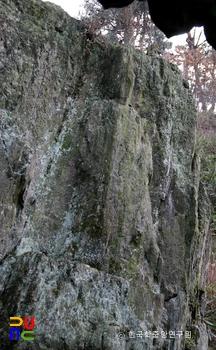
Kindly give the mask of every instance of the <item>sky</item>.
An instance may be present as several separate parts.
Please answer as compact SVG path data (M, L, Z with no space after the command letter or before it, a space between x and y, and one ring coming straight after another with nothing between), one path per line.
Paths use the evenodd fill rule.
M61 6L70 16L74 17L78 17L78 14L81 9L81 5L83 4L84 0L49 0L49 2L54 3L57 5ZM186 41L185 41L187 36L185 35L187 34L183 34L183 35L174 36L168 40L173 42L173 45L184 45ZM44 1L46 0L41 0Z
M49 0L49 2L54 3L57 5L61 6L69 15L73 17L76 16L77 18L79 12L80 8L79 9L80 6L83 2L83 0ZM46 0L41 0L44 1Z

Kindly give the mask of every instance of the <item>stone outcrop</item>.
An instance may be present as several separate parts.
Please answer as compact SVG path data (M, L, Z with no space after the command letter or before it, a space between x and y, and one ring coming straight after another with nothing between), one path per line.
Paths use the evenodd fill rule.
M199 158L195 149L196 112L187 82L182 79L177 67L157 57L151 57L126 46L104 44L99 37L91 41L87 31L81 22L71 18L58 7L38 0L6 0L0 3L0 129L0 223L1 227L0 296L0 350L13 349L129 350L194 349L201 350L207 346L207 336L202 317L204 305L204 281L209 252L209 234L210 204L200 180ZM9 340L9 316L35 316L34 341Z

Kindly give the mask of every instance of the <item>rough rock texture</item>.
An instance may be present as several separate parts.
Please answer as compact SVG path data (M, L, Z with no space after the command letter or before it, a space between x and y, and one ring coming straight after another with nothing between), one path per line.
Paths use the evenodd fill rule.
M209 252L209 233L210 204L199 179L199 159L195 151L196 112L188 86L175 66L159 58L146 56L140 52L123 46L108 46L95 39L93 43L81 22L71 18L58 7L48 3L26 0L5 0L0 3L0 128L0 215L1 234L0 291L0 349L69 349L73 350L154 349L207 349L207 336L202 319L205 270ZM9 341L9 316L22 316L31 315L35 316L35 341ZM161 331L192 331L192 339L184 335L173 338L161 336ZM159 332L148 337L146 331Z

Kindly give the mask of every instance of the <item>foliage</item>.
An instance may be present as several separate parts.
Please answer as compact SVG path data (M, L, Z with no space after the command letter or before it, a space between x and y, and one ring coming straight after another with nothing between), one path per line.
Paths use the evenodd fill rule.
M206 290L207 304L204 318L204 322L205 322L207 326L210 344L211 346L211 342L215 343L216 339L216 265L210 263L209 266L208 270L208 274Z
M113 43L128 44L132 45L142 50L146 50L151 44L157 44L162 54L166 48L170 48L172 44L166 40L165 35L155 26L150 17L147 2L134 1L131 5L123 8L104 10L100 4L95 0L85 0L84 7L84 14L82 14L81 18L87 25L92 27L96 34L103 34L103 38Z
M208 331L210 345L214 344L216 339L216 120L215 115L210 113L200 112L198 115L198 143L200 148L201 162L201 177L205 185L210 199L212 204L213 210L211 229L212 233L212 247L211 258L208 267L206 283L206 291L207 305L204 320L206 324ZM213 346L211 349L215 349Z
M191 88L198 108L203 111L208 111L212 114L216 108L216 52L203 38L202 32L195 27L193 30L187 33L186 45L176 46L174 54L170 55L167 52L164 57L168 59L179 66L182 71L183 77L190 82L190 86Z

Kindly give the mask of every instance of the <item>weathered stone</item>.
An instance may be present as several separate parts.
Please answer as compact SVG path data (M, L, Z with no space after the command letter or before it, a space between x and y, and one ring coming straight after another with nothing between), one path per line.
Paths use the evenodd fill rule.
M124 46L108 46L96 40L92 42L86 38L86 30L82 23L71 18L58 7L38 0L6 0L0 3L1 34L0 43L0 111L1 115L0 184L1 261L0 266L0 349L102 349L106 350L121 349L203 349L207 344L206 331L201 319L206 265L208 260L210 205L204 189L200 182L199 158L195 151L196 112L189 89L181 78L177 67L159 58L146 56L140 52ZM9 316L35 315L35 341L9 341ZM192 331L192 339L186 339L184 335L173 339L145 337L144 331L184 331ZM135 332L135 338L129 337L129 331ZM138 337L138 331L143 331L143 338Z

